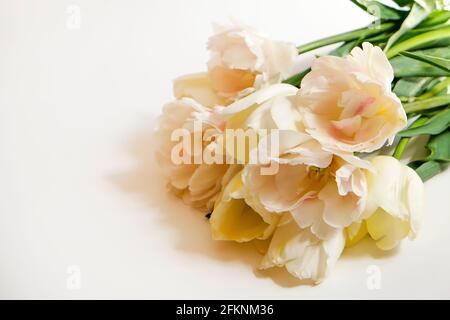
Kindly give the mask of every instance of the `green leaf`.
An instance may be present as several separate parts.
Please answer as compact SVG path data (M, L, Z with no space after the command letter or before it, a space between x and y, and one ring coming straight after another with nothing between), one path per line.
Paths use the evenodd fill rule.
M377 35L395 28L395 23L391 22L387 22L379 25L375 28L370 28L366 27L328 37L305 44L297 47L299 54L301 54L319 48L329 45L341 42L346 42L361 39L367 38L372 36Z
M430 154L425 159L419 160L414 161L408 164L412 168L416 170L416 171L423 181L425 181L445 170L447 168L450 161L450 130L448 129L438 135L432 136L426 146L430 150Z
M415 97L421 94L433 79L429 77L406 77L408 78L403 78L398 81L395 85L393 91L397 96L402 97Z
M379 47L381 43L385 43L389 38L392 34L391 32L386 32L369 38L363 39L361 40L366 41L371 43L374 45L378 45Z
M446 94L448 95L444 95L416 101L412 102L413 103L404 104L404 108L407 113L415 113L443 106L450 104L450 95Z
M385 48L385 52L404 34L418 25L429 16L432 11L436 8L436 0L421 0L420 2L418 1L414 2L410 10L408 16L404 20L398 31L393 34L389 40Z
M421 100L430 98L439 95L444 95L446 94L448 90L448 86L450 86L450 78L447 78L441 79L438 78L433 81L430 84L426 90L426 92L417 98Z
M399 43L404 42L404 41L416 36L421 35L421 34L433 31L438 30L448 25L447 23L443 23L441 24L435 25L421 28L417 27L409 31L400 37L398 40ZM428 48L432 47L433 48L439 46L437 45L430 45L433 44L439 43L442 41L438 39L421 45L416 48ZM442 46L445 46L445 42L444 45Z
M402 131L398 133L398 136L403 137L410 137L420 135L436 135L444 131L449 127L450 123L450 107L440 112L431 118L424 124L420 126L414 128L410 128Z
M436 10L438 11L433 11L428 17L417 26L418 29L425 28L442 24L446 23L450 18L450 11L446 10Z
M439 161L450 162L450 129L438 135L432 137L428 143L426 148L430 149L430 154L427 158L427 160L432 160Z
M415 0L394 0L394 2L398 5L402 7L413 4Z
M438 39L428 42L422 44L417 46L414 48L415 50L432 48L443 47L449 47L450 45L450 36L439 39Z
M422 180L424 182L428 180L436 175L440 173L444 170L444 168L442 164L436 161L429 161L425 162L419 161L418 162L414 162L409 164L408 165L414 169L415 166L419 165L415 170Z
M397 159L401 159L401 157L409 142L411 138L409 137L404 137L399 140L399 141L393 154L393 156ZM428 121L428 117L421 117L409 126L410 129L418 127L422 125Z
M384 20L401 20L407 15L407 11L404 11L393 8L383 4L377 1L361 0L350 0L355 4L363 10L379 19Z
M417 35L399 43L393 46L388 50L386 54L389 60L394 57L403 51L407 51L411 49L418 48L425 45L429 45L431 43L435 43L436 41L440 42L444 41L445 44L450 38L450 25L446 26L438 29L423 33Z
M405 51L401 53L401 55L417 60L424 62L439 68L447 72L450 72L450 59L442 58L424 54Z
M339 57L343 57L349 54L352 49L358 45L359 41L358 40L354 40L356 41L347 42L343 44L337 48L333 50L328 54L330 55Z
M394 70L395 76L399 78L408 77L433 77L450 76L450 72L444 70L428 63L419 60L404 56L400 55L390 59L391 64ZM437 48L422 50L413 51L412 53L416 54L420 54L445 59L450 59L450 47L444 47L440 48Z

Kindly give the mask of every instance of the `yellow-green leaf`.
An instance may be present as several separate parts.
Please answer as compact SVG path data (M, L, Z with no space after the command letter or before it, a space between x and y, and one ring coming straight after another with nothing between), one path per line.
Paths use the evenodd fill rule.
M422 125L417 127L404 130L397 134L401 137L410 137L420 135L436 135L444 131L449 127L450 123L450 108L447 108L429 119L426 123Z

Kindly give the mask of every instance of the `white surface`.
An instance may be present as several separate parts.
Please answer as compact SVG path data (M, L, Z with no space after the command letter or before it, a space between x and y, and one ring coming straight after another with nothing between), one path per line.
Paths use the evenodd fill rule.
M406 241L394 255L382 256L368 243L346 252L329 278L318 287L300 286L283 270L261 273L253 271L260 257L251 246L212 242L209 227L201 214L186 207L177 199L166 193L164 182L152 156L152 127L163 103L171 99L171 80L181 74L203 70L207 56L205 42L211 31L210 21L224 21L229 15L242 19L277 38L302 43L335 33L363 26L371 19L347 0L219 1L201 0L103 1L99 0L71 1L38 1L0 0L0 298L209 298L295 299L318 298L450 298L450 215L448 194L450 170L426 183L427 205L424 228L415 242ZM81 10L81 29L67 29L67 6L77 4ZM67 289L68 266L79 266L81 273L81 289ZM381 273L381 289L369 291L367 267L377 265Z

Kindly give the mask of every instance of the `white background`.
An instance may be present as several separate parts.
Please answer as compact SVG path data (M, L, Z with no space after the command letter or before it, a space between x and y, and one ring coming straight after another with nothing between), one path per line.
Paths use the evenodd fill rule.
M178 0L124 1L106 0L40 1L0 0L0 298L227 298L246 299L373 298L450 298L450 248L449 171L426 182L427 205L423 229L416 242L405 241L400 249L388 255L381 254L367 241L345 253L328 279L317 287L301 286L282 269L265 272L254 271L261 256L249 245L212 242L207 221L197 212L188 208L165 191L165 184L153 157L152 129L163 104L171 99L171 80L179 75L204 70L207 57L205 42L211 32L210 23L234 16L251 24L275 38L300 44L325 36L361 27L372 19L347 0L282 0L272 1L250 0ZM81 271L81 288L73 290L67 287L69 266L76 266ZM381 288L373 291L367 285L372 264L381 272ZM70 5L79 5L81 16L80 29L70 29Z

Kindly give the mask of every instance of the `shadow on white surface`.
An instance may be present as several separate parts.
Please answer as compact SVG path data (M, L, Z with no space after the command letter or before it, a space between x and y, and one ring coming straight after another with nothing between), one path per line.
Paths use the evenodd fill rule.
M266 270L258 270L257 267L262 257L252 244L246 244L212 240L207 219L203 217L203 213L189 207L173 194L169 193L166 187L166 181L156 161L154 154L156 144L154 140L153 130L156 120L149 118L144 128L128 140L126 147L135 162L134 168L127 172L114 175L110 177L111 182L124 193L133 195L148 208L148 214L156 214L160 227L173 229L175 234L174 248L178 254L193 255L192 259L199 255L222 262L236 262L244 264L253 270L254 276L262 280L269 279L279 286L288 288L303 285L314 285L309 281L302 281L292 276L283 268L273 268ZM359 259L369 256L376 259L386 258L395 255L398 250L387 252L382 251L377 248L372 240L366 238L356 245L345 250L341 259ZM161 241L158 237L155 241Z
M172 228L176 233L175 249L187 253L201 254L222 261L229 261L238 260L253 266L260 257L251 244L246 245L230 242L224 242L212 241L208 222L203 213L189 207L173 194L169 193L166 187L166 181L156 161L154 154L155 145L153 130L155 119L149 119L145 128L129 139L126 147L136 163L133 169L128 172L112 175L110 179L114 185L124 192L135 196L148 207L148 214L158 214L157 221L161 222L161 228Z

